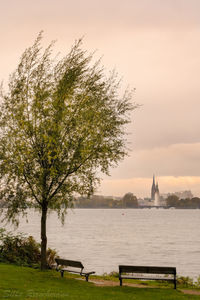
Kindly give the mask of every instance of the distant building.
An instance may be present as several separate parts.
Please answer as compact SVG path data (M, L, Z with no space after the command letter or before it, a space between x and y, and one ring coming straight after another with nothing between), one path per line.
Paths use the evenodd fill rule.
M152 206L153 205L153 201L152 203L151 198L147 197L146 197L143 199L139 198L138 201L139 206Z
M180 199L185 199L187 198L192 199L194 197L191 191L189 190L184 191L176 192L172 193L162 194L162 196L165 200L168 196L175 195Z
M160 206L160 196L159 192L158 181L155 185L155 177L153 174L153 181L151 191L151 200L154 201L154 205L156 206Z

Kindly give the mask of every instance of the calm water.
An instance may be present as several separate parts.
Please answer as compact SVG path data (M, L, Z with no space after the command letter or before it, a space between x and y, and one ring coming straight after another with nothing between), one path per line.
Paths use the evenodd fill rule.
M60 256L67 259L81 260L86 267L95 271L99 274L108 273L112 271L118 271L118 264L146 265L169 266L176 266L179 275L189 276L194 278L200 275L200 210L175 210L153 209L77 209L68 212L64 226L62 226L55 213L48 216L48 246L57 249ZM29 211L29 224L23 218L17 231L24 232L34 236L40 242L40 216L37 212ZM12 228L7 226L9 230Z

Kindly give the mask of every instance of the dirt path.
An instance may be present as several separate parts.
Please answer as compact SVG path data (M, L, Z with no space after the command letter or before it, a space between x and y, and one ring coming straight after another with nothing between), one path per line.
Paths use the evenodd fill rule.
M181 289L180 291L184 293L185 294L196 295L200 295L200 290L187 290Z
M97 279L93 279L95 280L91 280L89 281L93 283L97 286L119 286L119 282L115 281L105 280ZM158 287L150 286L149 286L145 284L128 283L123 283L123 286L128 286L142 288L156 288Z
M90 280L90 282L91 282L97 286L119 286L119 282L115 281L105 280L98 279ZM153 286L149 286L145 284L126 283L125 283L122 285L127 286L141 288L158 288L160 287ZM200 290L194 290L196 289L191 290L183 289L178 290L185 294L196 295L200 295Z

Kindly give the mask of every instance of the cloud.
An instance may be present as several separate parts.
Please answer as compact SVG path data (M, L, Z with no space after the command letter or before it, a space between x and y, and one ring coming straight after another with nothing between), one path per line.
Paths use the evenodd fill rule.
M102 27L129 27L131 26L135 28L168 27L178 27L182 30L184 27L199 24L199 16L200 4L198 0L170 0L166 1L156 0L123 0L111 0L107 1L103 0L99 1L87 0L83 1L77 0L72 1L60 0L47 0L39 1L41 0L30 1L22 0L14 1L8 0L1 4L1 11L3 12L1 18L3 21L9 17L12 22L18 21L20 23L25 20L28 23L41 23L43 19L45 23L54 23L79 25L87 24L94 27L100 25Z
M133 152L116 169L111 171L111 177L113 181L113 189L109 191L114 194L123 190L119 182L119 191L114 183L118 180L129 180L133 178L149 178L150 182L153 173L163 177L169 176L194 177L199 175L200 165L199 155L200 147L199 129L200 125L199 113L200 109L200 103L199 99L200 91L199 79L200 75L200 20L199 16L200 6L200 0L170 0L166 1L158 0L124 0L96 1L90 0L80 1L52 0L34 1L20 0L16 1L8 0L1 3L0 22L1 46L1 56L0 61L1 73L0 80L7 79L9 74L14 70L24 49L32 44L37 34L43 28L45 32L44 43L48 44L53 39L57 39L56 50L64 54L69 50L75 39L85 35L83 48L91 51L98 49L97 57L104 55L103 62L107 71L115 67L126 83L132 87L136 87L136 93L133 100L144 105L133 114L134 121L128 128L131 133L129 139L132 143ZM141 181L140 189L146 183ZM131 186L124 182L125 188Z
M168 146L162 147L157 147L148 149L140 150L136 150L130 153L129 157L128 157L116 168L111 170L111 177L114 179L120 179L138 177L151 177L154 173L160 176L199 176L200 164L200 143L192 143L190 144L173 144Z

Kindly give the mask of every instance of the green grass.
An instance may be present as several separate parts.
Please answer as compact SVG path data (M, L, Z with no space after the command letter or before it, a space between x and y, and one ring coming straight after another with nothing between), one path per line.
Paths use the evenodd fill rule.
M177 291L172 288L160 287L151 288L147 289L122 286L108 287L95 286L94 284L85 282L86 281L75 280L72 275L65 274L65 278L61 278L60 273L53 270L49 270L44 272L36 269L28 268L5 264L0 264L0 299L21 299L19 300L28 299L34 300L49 299L56 300L54 299L95 300L112 300L123 299L130 300L128 299L149 300L149 299L156 300L161 300L165 299L168 300L172 299L176 300L183 299L199 299L200 296L184 295L181 291Z

